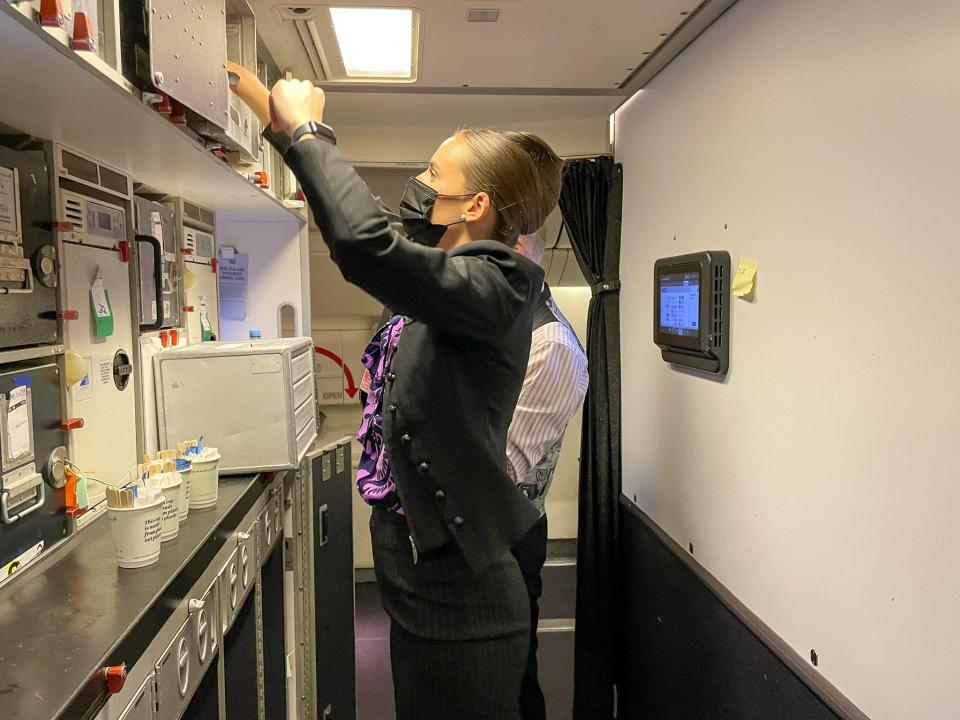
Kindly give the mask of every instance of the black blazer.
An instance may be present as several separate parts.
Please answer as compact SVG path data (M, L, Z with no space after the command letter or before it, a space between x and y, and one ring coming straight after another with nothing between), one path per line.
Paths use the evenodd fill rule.
M480 568L507 551L539 520L539 513L511 481L506 471L506 437L527 368L533 320L543 282L542 268L497 241L473 241L449 253L412 242L403 236L396 218L380 204L335 147L320 139L308 139L291 146L285 153L286 162L298 178L324 240L345 279L358 286L407 319L382 398L384 438L398 490L410 530L413 554L439 548L453 538L472 567Z

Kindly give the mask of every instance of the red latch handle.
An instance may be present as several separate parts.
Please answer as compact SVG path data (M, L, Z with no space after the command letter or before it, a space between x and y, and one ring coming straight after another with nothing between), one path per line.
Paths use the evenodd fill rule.
M213 273L217 273L218 267L218 261L215 257L210 260L210 265Z
M91 23L86 13L75 9L73 21L73 36L71 42L72 49L80 51L93 51L96 49L95 36L91 31Z
M41 25L49 27L58 27L63 28L65 25L65 17L62 6L61 0L41 0L40 14L41 20Z
M167 348L170 342L170 334L168 330L164 330L160 332L159 337L163 348Z
M130 259L130 243L124 240L118 242L118 246L119 254L121 262L125 263L129 263Z
M166 93L158 91L157 93L160 97L160 101L154 107L157 112L164 115L170 115L172 112L171 102L169 97Z
M192 313L195 311L194 306L184 306L182 309L183 312Z
M62 311L58 311L56 315L57 319L63 321L71 321L79 319L79 312L75 310L64 310Z
M61 423L62 430L69 431L84 428L84 422L83 418L68 418Z
M188 256L192 254L193 250L190 248L181 247L179 252L183 255Z
M104 667L101 671L106 681L108 694L118 694L123 688L127 675L127 670L125 665L120 665L116 666L110 666Z
M60 232L72 232L75 226L73 222L65 221L57 221L53 223L53 230Z
M181 125L186 124L186 113L184 105L183 105L175 99L169 98L170 113L169 118L172 123Z
M178 345L179 341L179 330L175 328L169 331L169 336L171 344L174 348Z

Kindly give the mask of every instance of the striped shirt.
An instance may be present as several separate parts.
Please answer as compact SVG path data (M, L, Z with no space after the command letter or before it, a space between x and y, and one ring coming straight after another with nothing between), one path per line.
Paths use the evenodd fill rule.
M545 288L544 301L547 312L541 307L533 332L527 371L514 415L508 432L507 447L508 472L523 492L540 510L541 514L545 514L545 498L550 486L560 453L563 437L569 421L582 403L588 387L587 357L573 330Z

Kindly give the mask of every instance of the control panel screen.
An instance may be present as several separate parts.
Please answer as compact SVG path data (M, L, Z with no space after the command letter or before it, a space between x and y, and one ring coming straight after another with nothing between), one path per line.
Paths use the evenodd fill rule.
M659 278L659 329L661 333L681 337L699 337L700 289L700 272L675 272L662 273Z
M122 210L98 204L89 200L86 205L86 231L91 235L114 240L122 240L124 236L124 216Z

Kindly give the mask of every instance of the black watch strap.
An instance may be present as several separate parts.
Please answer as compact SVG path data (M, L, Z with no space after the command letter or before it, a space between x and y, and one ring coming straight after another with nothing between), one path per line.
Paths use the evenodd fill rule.
M307 134L311 134L324 139L335 145L337 144L336 136L333 130L327 125L313 121L309 121L295 130L291 137L291 143L294 144L300 140L300 138Z

